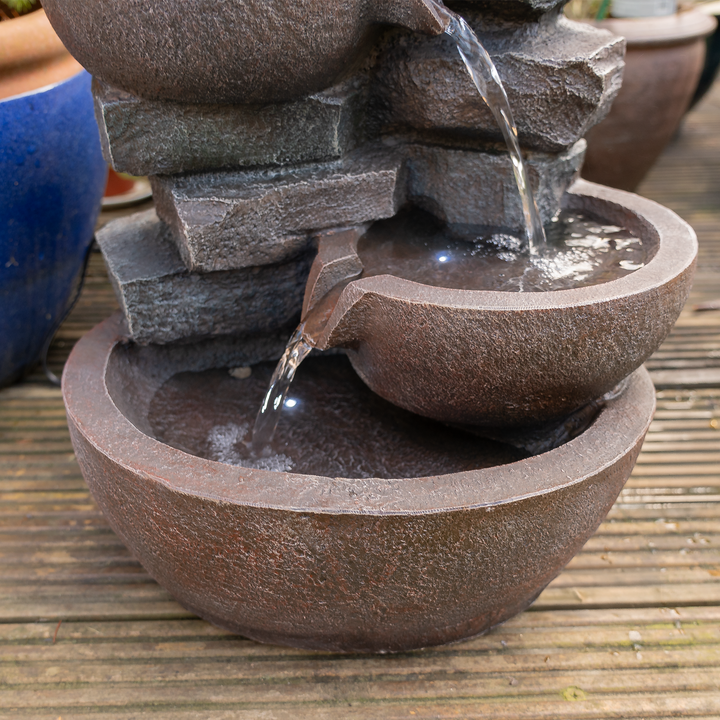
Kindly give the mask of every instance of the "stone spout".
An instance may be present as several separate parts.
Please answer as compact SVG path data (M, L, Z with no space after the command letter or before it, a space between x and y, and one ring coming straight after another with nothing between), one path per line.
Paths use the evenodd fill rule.
M375 3L376 21L381 23L398 25L426 35L438 35L445 31L451 18L451 14L440 0L379 0Z

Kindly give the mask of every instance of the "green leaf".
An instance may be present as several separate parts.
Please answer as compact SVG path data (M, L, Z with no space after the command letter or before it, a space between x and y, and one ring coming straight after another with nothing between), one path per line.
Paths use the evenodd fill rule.
M33 10L36 4L35 0L3 0L4 4L13 10L21 14Z

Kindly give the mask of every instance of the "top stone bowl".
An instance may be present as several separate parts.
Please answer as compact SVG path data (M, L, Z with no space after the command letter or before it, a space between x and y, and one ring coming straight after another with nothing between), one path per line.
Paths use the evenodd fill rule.
M96 77L140 97L196 103L250 104L288 101L329 87L351 68L372 38L374 25L395 24L427 34L441 34L448 20L442 5L430 0L346 0L342 3L323 0L230 0L209 4L191 0L44 0L43 6L55 30L74 57Z

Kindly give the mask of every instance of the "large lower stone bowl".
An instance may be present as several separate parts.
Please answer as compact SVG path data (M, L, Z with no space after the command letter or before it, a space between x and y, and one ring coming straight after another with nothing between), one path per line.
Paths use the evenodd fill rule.
M447 22L443 11L428 0L346 0L340 3L321 0L228 0L218 3L201 3L194 0L92 0L44 0L43 6L58 35L71 53L92 74L110 84L144 98L199 103L257 103L280 102L322 90L353 68L354 61L372 36L372 26L377 23L400 24L431 35L442 32Z
M490 428L529 426L562 418L604 394L641 365L659 347L675 323L688 297L695 268L698 241L691 227L670 210L637 195L578 180L564 197L563 206L607 223L629 228L650 250L652 256L645 266L623 277L593 286L546 292L471 291L434 287L385 274L352 281L343 291L317 344L318 348L345 347L356 371L372 390L394 404L421 415L447 422Z
M401 651L455 641L482 633L527 607L590 537L607 513L630 474L654 410L654 390L645 369L635 373L623 396L609 402L585 432L553 451L493 468L432 477L347 479L253 470L206 460L161 443L149 433L148 408L155 391L174 373L249 362L255 350L239 346L230 352L211 344L206 349L141 347L125 342L118 317L106 321L80 340L66 366L63 387L73 445L85 479L111 526L153 577L185 607L217 625L253 639L315 649L369 652Z

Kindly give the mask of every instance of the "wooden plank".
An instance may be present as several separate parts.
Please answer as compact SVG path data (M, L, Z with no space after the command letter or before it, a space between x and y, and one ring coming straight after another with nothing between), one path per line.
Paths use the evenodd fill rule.
M597 720L607 718L622 718L626 720L646 720L650 717L659 720L670 720L681 716L689 720L717 720L717 702L703 694L675 696L651 693L633 699L598 695L589 697L570 688L556 698L526 696L486 700L481 704L472 699L447 700L440 704L432 702L386 703L361 703L344 699L319 705L300 703L289 706L244 704L240 702L212 706L196 704L186 707L153 705L151 717L155 720L277 720L336 720L340 717L347 720L378 718L385 720L550 720ZM31 717L35 720L61 720L70 718L68 709L57 706L51 710L33 709L27 713L21 709L13 709L10 715L0 712L0 720ZM137 720L142 709L136 705L112 708L113 720ZM83 710L81 717L85 720L107 720L108 714Z
M620 706L616 697L622 693L629 695L624 701L626 712L628 700L637 694L636 712L644 713L646 708L657 709L647 703L647 698L661 697L666 708L707 713L720 712L720 697L716 690L717 674L711 671L653 670L648 671L549 673L524 675L510 668L499 676L486 676L476 679L436 677L432 676L380 682L362 676L342 684L332 675L301 683L291 681L251 683L226 679L220 682L205 680L192 683L168 682L153 684L124 682L120 679L112 683L76 687L59 684L25 689L9 689L4 692L4 706L34 708L61 707L70 709L103 705L109 707L176 707L184 703L202 706L209 704L258 710L266 703L273 709L280 705L295 707L307 704L326 705L339 702L371 703L377 712L379 703L467 702L508 701L512 698L524 698L531 701L564 699L585 700L584 712L597 713L601 708L594 704L604 698L610 699L616 712ZM580 710L573 702L572 714Z
M601 607L608 608L631 607L676 607L701 604L716 605L720 603L720 582L706 584L660 585L633 585L610 587L577 587L547 588L536 601L534 606L540 609L569 609L579 607Z
M650 375L653 382L658 389L662 389L674 387L681 387L685 388L692 387L702 388L711 387L716 387L720 385L720 368L698 368L694 369L688 368L679 370L651 370Z

